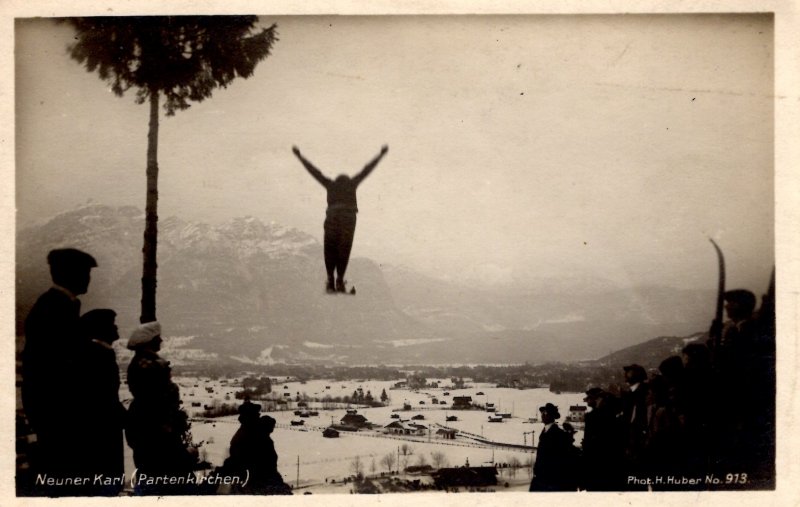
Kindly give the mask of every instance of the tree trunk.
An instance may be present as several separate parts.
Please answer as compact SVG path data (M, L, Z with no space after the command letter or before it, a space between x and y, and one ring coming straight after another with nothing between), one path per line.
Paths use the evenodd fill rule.
M145 215L145 228L144 232L142 290L140 323L156 321L157 254L157 233L158 169L157 152L159 120L158 114L159 102L159 95L157 90L151 90L149 95L150 101L150 115L148 137L146 180L147 187Z

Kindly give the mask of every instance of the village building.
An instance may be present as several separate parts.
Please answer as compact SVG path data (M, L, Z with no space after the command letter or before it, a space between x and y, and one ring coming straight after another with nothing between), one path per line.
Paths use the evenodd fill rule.
M454 396L452 402L452 409L459 410L469 409L473 408L472 405L472 400L471 396Z
M371 424L364 415L353 413L347 413L340 421L341 425L354 427L358 429L365 428L371 428Z
M581 405L573 405L569 407L568 415L565 421L574 422L578 422L582 423L585 422L585 415L588 407Z
M442 438L446 440L454 440L457 433L457 429L445 428L441 428L436 431L436 436Z
M384 427L384 433L403 435L425 436L427 427L423 425L401 421L393 421Z

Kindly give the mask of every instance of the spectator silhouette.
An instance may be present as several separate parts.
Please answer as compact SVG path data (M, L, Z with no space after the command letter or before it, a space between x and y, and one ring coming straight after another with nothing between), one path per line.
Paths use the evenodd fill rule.
M647 394L648 388L646 371L641 365L633 364L623 368L626 382L629 386L629 391L623 393L622 400L622 421L625 428L626 439L625 448L625 458L628 475L635 475L641 468L641 463L647 430Z
M681 404L682 408L685 444L687 451L687 474L701 474L708 471L708 461L712 452L713 437L712 426L715 421L725 423L718 417L713 416L720 404L716 399L715 393L719 391L715 384L708 347L701 343L690 343L681 350L684 363L684 382L685 388L681 394Z
M133 332L126 346L135 352L127 371L127 381L133 400L129 409L126 430L126 438L133 451L134 462L139 474L147 476L187 477L197 466L197 449L192 446L187 414L180 408L179 386L172 382L170 364L158 355L162 341L160 323L150 322L141 325ZM191 494L194 489L192 484L150 484L137 480L137 494L153 495Z
M327 276L327 292L346 292L344 276L349 262L356 224L357 204L356 191L361 182L371 173L388 150L388 146L384 145L378 156L368 163L360 173L351 178L345 174L339 175L334 181L328 178L301 154L297 146L293 147L293 152L307 170L327 191L327 205L326 218L324 224L324 253Z
M748 290L738 289L724 292L725 309L728 320L723 323L718 342L713 344L713 360L715 369L724 381L737 381L736 379L741 377L741 371L748 363L757 341L758 327L757 321L753 318L756 302L756 296ZM712 329L709 333L714 333L716 329Z
M75 416L76 408L81 408L81 395L84 383L81 359L86 349L86 340L81 338L79 330L80 301L77 297L87 292L90 281L90 270L98 265L92 256L79 250L69 248L52 250L47 257L53 286L36 301L25 322L25 342L22 358L22 402L27 419L37 438L36 448L31 454L31 464L37 473L56 480L85 473L73 459L83 451L83 437L86 431L84 419ZM31 489L30 494L43 493L49 496L63 496L79 494L79 490L67 486L37 487Z
M659 372L663 377L667 384L667 389L681 389L683 382L683 373L684 367L682 358L679 356L670 356L662 361L659 365Z
M647 430L644 453L644 468L648 475L653 477L673 475L677 476L685 470L684 465L682 429L681 419L676 406L674 393L665 377L661 376L655 376L649 382L649 388L647 392Z
M749 434L744 438L750 443L751 469L754 480L774 488L775 466L775 396L770 395L776 392L775 368L776 364L775 347L776 330L775 297L775 273L773 269L768 291L762 297L762 304L753 317L757 323L758 334L749 373L752 377L750 398L754 400L745 429Z
M243 477L249 476L247 484L234 490L233 493L261 495L291 495L291 489L284 481L277 468L278 457L272 440L270 436L275 426L275 419L267 415L258 416L262 406L246 400L239 408L239 420L241 425L232 438L230 444L230 454L223 467L227 473Z
M584 462L584 487L590 491L616 491L622 486L621 475L622 448L623 444L620 420L617 416L620 411L619 401L615 396L597 387L588 390L584 399L590 409L585 416L585 424L584 437L582 445Z
M97 483L92 482L86 494L110 496L117 495L122 490L124 469L123 451L124 447L123 432L125 417L125 410L119 399L120 378L116 355L112 345L119 337L118 331L115 321L116 313L109 309L98 309L85 313L80 320L81 333L89 342L83 362L86 379L84 395L86 402L86 412L90 436L83 452L74 458L85 463L93 478L98 474L104 478Z
M725 309L728 319L723 325L719 338L713 349L713 365L719 387L718 425L718 438L719 470L732 469L753 471L753 459L761 453L763 435L770 431L767 414L771 413L765 392L774 392L774 383L769 381L769 363L774 364L774 355L769 350L770 340L764 332L768 327L770 307L769 296L765 296L762 309L755 313L756 295L747 290L737 289L725 292ZM743 405L749 410L740 410Z
M573 468L571 436L564 432L555 421L561 417L557 407L550 402L539 408L544 428L541 432L536 452L536 458L533 469L534 475L528 491L573 491L577 489L577 470Z

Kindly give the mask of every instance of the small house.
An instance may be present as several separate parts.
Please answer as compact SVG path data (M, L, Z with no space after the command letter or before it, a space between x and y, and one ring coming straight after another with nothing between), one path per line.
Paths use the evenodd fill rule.
M449 428L441 428L436 431L436 436L442 438L446 440L454 440L457 433L457 430Z
M371 425L367 419L363 415L359 414L354 414L348 413L339 421L343 425L350 426L358 428L369 428Z
M398 421L394 421L384 427L384 433L388 433L402 435L412 435L421 436L425 434L426 427L422 425Z
M588 407L581 405L573 405L569 407L568 415L565 421L574 422L585 422L585 415Z
M453 396L452 409L472 409L472 400L471 396Z

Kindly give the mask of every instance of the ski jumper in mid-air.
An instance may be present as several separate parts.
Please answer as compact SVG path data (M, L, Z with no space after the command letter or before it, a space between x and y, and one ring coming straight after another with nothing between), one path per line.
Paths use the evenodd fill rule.
M323 175L321 171L301 155L300 150L294 145L293 151L305 168L327 191L327 205L326 218L324 224L324 253L327 276L327 292L346 292L344 276L348 264L352 246L356 224L357 205L356 190L359 184L372 172L379 162L388 151L388 146L384 145L378 155L366 165L362 171L352 178L343 174L332 180Z

